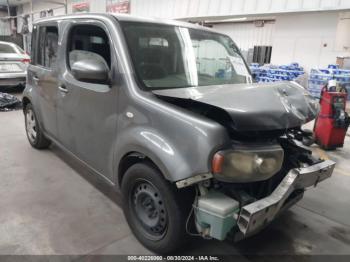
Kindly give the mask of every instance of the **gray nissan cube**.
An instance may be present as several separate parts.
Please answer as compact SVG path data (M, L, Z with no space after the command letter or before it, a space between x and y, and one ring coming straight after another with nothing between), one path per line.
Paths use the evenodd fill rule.
M318 104L303 87L293 82L254 84L249 70L239 50L230 37L201 26L175 21L142 18L124 15L98 14L83 14L43 19L34 24L32 36L32 59L27 71L27 82L23 98L26 131L29 142L35 149L44 149L54 143L121 193L125 217L133 233L144 246L157 253L164 254L176 251L193 235L221 240L229 238L238 241L253 235L269 224L283 211L301 199L306 188L314 186L331 176L336 163L315 157L303 143L311 134L302 129L302 125L314 119L318 112Z

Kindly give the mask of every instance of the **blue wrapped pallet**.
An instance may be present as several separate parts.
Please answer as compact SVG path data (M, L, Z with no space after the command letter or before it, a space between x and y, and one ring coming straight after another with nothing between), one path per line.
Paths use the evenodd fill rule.
M338 83L343 86L348 90L348 94L350 91L350 70L343 69L339 69L338 65L333 64L329 64L327 69L311 69L309 77L308 85L308 89L312 96L319 98L320 97L322 88L327 85L328 81L332 79L336 79ZM347 99L350 99L349 95Z
M278 66L274 65L268 65L260 66L256 63L252 63L250 67L251 71L256 82L261 83L269 82L284 81L293 81L297 78L305 73L302 67L300 67L298 63L292 63L288 65L282 65Z

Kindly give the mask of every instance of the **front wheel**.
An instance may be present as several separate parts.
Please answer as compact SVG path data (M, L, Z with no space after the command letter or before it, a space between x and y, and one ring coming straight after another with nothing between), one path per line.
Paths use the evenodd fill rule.
M167 254L176 250L182 246L187 238L186 233L186 221L191 209L194 198L191 190L187 189L180 190L163 178L163 176L153 165L146 163L138 163L128 169L123 178L121 190L123 195L123 209L128 223L135 236L144 246L158 254Z

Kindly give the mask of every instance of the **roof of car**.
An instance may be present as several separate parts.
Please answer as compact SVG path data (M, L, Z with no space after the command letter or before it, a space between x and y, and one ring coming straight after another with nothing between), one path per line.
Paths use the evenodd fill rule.
M188 23L180 21L167 19L153 18L124 14L97 13L83 13L81 14L77 14L57 16L47 18L43 18L38 20L33 24L38 24L51 21L65 20L69 19L84 18L93 18L97 19L102 17L106 18L110 18L115 17L117 20L122 21L134 22L149 23L163 24L170 25L179 26L197 29L212 31L210 28L197 25L197 24Z
M17 46L15 43L3 41L0 41L0 44L4 44L13 46Z

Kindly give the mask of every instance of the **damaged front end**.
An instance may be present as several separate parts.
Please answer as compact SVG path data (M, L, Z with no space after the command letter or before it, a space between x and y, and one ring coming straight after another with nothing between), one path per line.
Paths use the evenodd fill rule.
M254 136L264 133L271 133L299 127L312 120L317 116L319 109L319 103L302 87L296 83L290 82L291 83L255 84L245 84L210 86L203 86L199 88L184 88L157 90L152 91L158 98L174 105L204 116L217 122L224 126L232 136L233 139L238 139L237 136L249 135Z
M236 240L242 239L258 232L268 224L283 211L301 199L307 187L315 186L320 182L331 176L335 165L334 161L318 159L312 156L312 152L302 145L303 138L310 134L301 129L302 125L314 119L318 112L318 103L301 87L294 83L277 83L264 86L250 85L244 85L191 88L180 90L159 90L154 92L162 100L214 120L224 126L231 137L231 141L224 145L210 156L210 173L191 177L176 183L178 188L194 185L198 189L196 198L193 204L195 222L198 232L204 237L208 237L223 240L232 232Z
M276 216L285 206L289 206L301 199L303 190L308 187L315 186L320 182L330 177L333 171L335 164L333 161L327 160L313 165L301 168L295 168L289 171L280 183L269 196L263 198L242 207L237 222L240 231L245 235L250 235L256 232L261 228L273 220Z
M300 143L284 135L277 140L280 146L273 144L269 153L267 147L251 144L251 150L242 150L234 144L219 152L220 158L214 155L211 176L201 176L201 182L196 181L196 186L199 190L193 205L195 222L198 232L203 236L223 240L231 233L237 241L257 233L277 217L281 212L294 204L302 198L306 187L316 186L320 182L330 177L335 166L335 162L328 160L320 160L313 157L311 152L303 147ZM186 186L185 181L179 181L176 186L181 187Z

